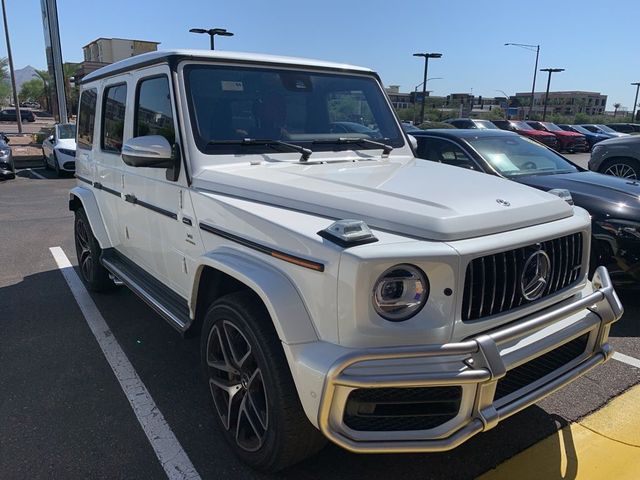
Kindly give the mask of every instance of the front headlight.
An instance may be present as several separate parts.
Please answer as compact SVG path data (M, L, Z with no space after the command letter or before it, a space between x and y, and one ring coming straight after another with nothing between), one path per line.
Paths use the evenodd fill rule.
M397 322L408 320L419 312L426 303L429 293L429 284L426 275L417 267L406 264L400 264L386 270L377 280L373 289L373 305L376 312L386 320Z
M61 149L57 149L58 152L69 156L75 157L76 153L76 151L74 150L65 149L59 148Z
M598 220L596 222L601 228L610 233L615 237L627 240L640 240L640 223L626 220L610 219L605 220Z

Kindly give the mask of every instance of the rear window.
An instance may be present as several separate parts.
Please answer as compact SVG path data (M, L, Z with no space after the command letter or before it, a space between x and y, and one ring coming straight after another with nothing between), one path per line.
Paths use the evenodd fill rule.
M102 130L101 147L104 151L118 153L120 152L122 147L124 127L126 103L127 88L126 84L120 84L105 88L104 97L104 103L102 115Z
M97 89L90 89L84 91L81 96L79 108L79 113L77 123L77 148L91 149L93 143L97 95Z

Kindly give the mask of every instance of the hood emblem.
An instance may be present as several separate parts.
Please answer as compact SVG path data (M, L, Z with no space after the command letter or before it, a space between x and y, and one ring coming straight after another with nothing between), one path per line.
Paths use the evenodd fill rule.
M546 288L551 270L551 263L549 258L545 251L541 250L537 250L528 257L524 264L520 280L520 290L523 297L530 302L541 298Z
M503 206L508 207L511 205L508 201L501 199L497 198L496 201L498 204Z

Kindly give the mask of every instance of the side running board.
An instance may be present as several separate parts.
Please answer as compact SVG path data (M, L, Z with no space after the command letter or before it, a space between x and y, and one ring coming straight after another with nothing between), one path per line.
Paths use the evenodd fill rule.
M103 250L100 260L103 266L129 288L175 328L182 333L186 331L191 323L187 301L172 290L164 285L143 269L121 254L113 248Z

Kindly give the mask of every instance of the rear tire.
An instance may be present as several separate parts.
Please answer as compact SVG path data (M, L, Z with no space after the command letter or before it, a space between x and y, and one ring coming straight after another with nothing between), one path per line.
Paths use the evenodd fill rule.
M88 219L84 210L80 208L75 211L74 233L77 259L80 272L80 276L88 290L96 292L103 292L112 290L116 287L114 283L109 277L109 272L104 268L100 262L100 257L102 250L92 232Z
M201 361L204 374L214 405L214 415L219 428L230 447L241 460L256 469L269 472L275 472L292 465L317 452L325 445L326 439L309 421L304 412L279 339L275 331L270 317L264 306L251 291L241 291L224 296L212 304L205 316L201 339Z
M615 158L605 161L603 165L600 167L599 172L609 175L617 176L623 178L634 180L640 179L640 164L636 159L622 157L620 158Z

